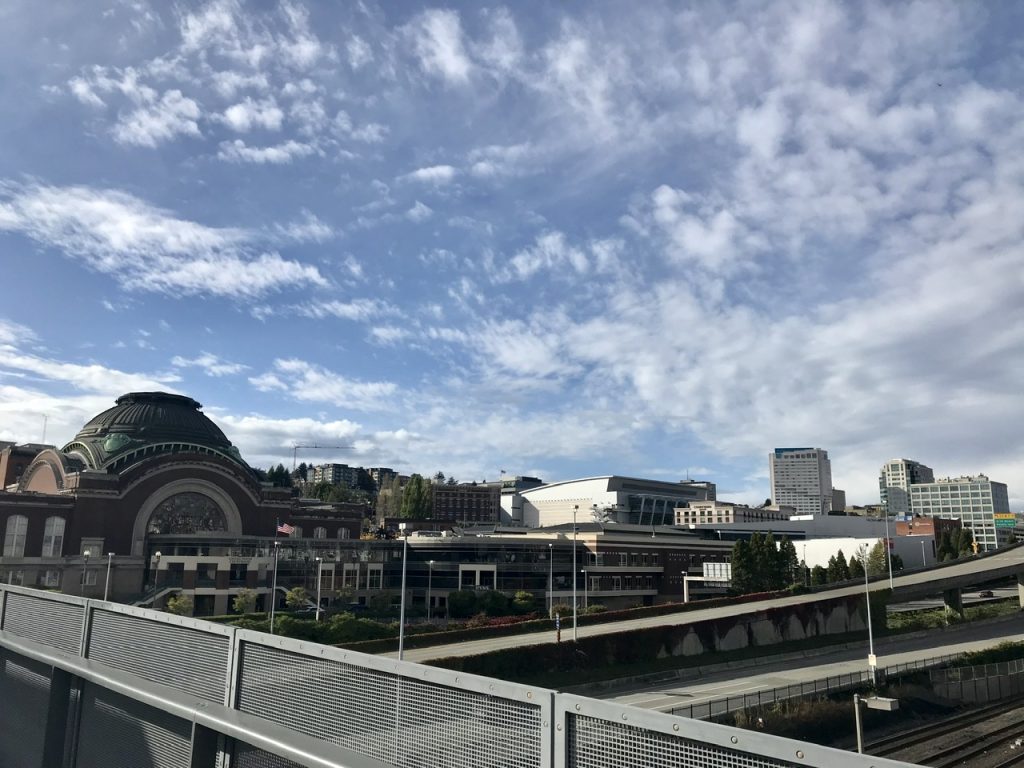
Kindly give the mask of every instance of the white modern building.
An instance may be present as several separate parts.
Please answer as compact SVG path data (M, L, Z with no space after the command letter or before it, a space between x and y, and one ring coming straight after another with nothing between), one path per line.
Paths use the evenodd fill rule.
M1007 485L992 481L985 475L941 479L933 482L910 485L911 515L918 516L959 519L965 528L971 528L980 551L991 550L1011 543L1016 520L1009 507Z
M694 481L674 482L642 479L611 475L552 483L521 491L522 523L528 528L573 523L574 513L577 521L610 522L639 525L672 525L675 520L675 508L693 501L714 500L716 491L715 483Z
M933 469L914 460L900 458L890 460L881 468L879 480L880 499L883 510L890 516L903 516L911 513L910 488L911 484L933 483L934 479Z
M776 448L769 456L769 466L772 501L777 505L793 506L800 515L827 515L833 506L831 466L827 451L819 448Z
M755 522L787 520L797 512L791 507L781 507L773 506L752 508L746 505L712 500L706 501L690 501L687 506L677 507L675 511L675 524L679 526L720 525L744 522Z

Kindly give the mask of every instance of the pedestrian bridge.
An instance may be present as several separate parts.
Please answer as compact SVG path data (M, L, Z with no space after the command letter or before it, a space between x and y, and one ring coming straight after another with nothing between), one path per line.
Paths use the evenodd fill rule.
M895 768L907 764L562 693L248 631L144 609L11 586L0 587L0 764L6 768L271 768L293 766L460 768L667 768L673 766L720 768Z

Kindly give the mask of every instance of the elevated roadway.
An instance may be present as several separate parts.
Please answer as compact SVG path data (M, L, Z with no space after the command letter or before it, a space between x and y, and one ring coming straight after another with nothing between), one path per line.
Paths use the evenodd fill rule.
M957 611L961 590L1000 579L1017 578L1019 600L1024 608L1024 545L1017 545L990 554L928 568L894 575L892 601L904 602L943 593L947 605ZM861 582L801 595L791 595L762 601L694 610L687 612L579 627L577 631L580 638L616 633L657 626L684 625L762 611L768 608L800 605L837 597L863 594L866 586ZM404 660L422 662L445 657L476 655L511 647L551 643L556 641L556 632L550 631L463 642L404 651ZM873 592L889 590L888 575L873 579L867 587ZM563 621L562 642L572 639L571 618ZM384 655L397 658L397 652Z

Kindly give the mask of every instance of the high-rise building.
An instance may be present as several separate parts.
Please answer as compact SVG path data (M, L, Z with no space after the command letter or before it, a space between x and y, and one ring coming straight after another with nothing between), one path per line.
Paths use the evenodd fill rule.
M769 456L769 465L772 499L775 504L794 507L799 515L817 515L828 514L833 505L831 466L826 450L818 448L776 448Z
M881 505L886 514L892 516L903 516L911 513L910 488L911 484L930 483L934 481L933 469L915 461L903 458L889 460L881 469L879 483Z
M991 550L1012 542L1015 517L1010 511L1006 484L992 481L984 475L940 479L939 481L910 485L911 512L914 516L937 517L947 519L960 519L964 527L971 529L980 550Z

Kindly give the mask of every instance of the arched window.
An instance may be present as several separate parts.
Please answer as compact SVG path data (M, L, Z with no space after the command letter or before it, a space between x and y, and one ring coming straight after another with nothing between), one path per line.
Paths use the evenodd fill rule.
M349 539L349 529L344 526L338 527L337 536L338 539Z
M57 557L61 556L65 529L65 522L64 518L58 517L48 517L45 522L42 555L44 557Z
M315 527L313 533L313 539L327 539L327 529L324 527Z
M293 530L289 537L294 538L303 538L303 532L301 526L293 526Z
M4 557L23 557L24 553L28 519L24 516L18 515L12 515L7 521L3 552Z

